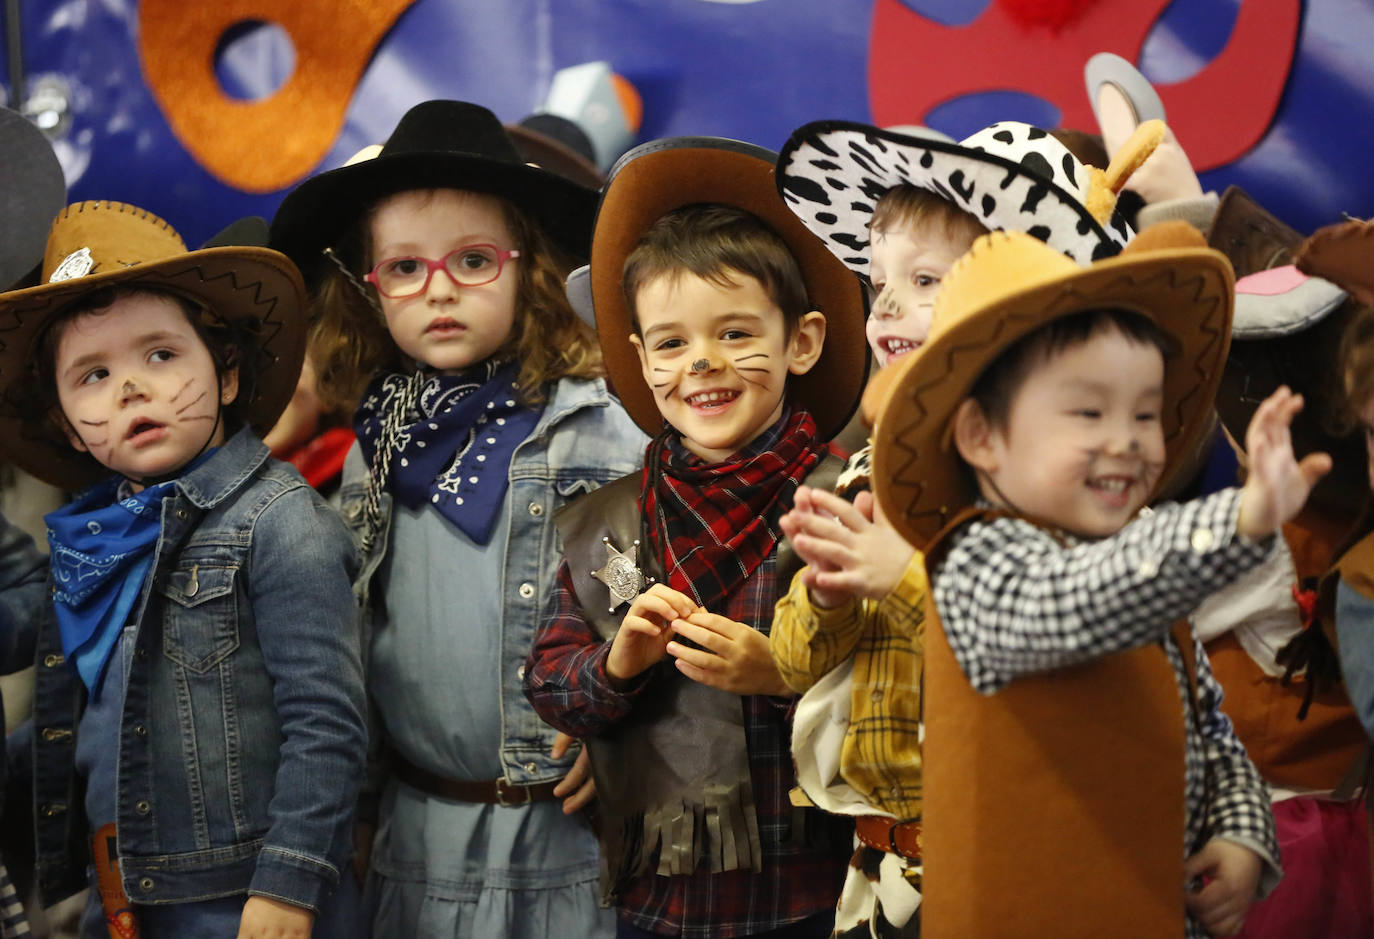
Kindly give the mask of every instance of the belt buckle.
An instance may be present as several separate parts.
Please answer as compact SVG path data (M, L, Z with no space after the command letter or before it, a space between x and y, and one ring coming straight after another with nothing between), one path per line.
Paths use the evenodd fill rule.
M504 776L496 779L495 788L498 804L504 807L516 807L527 804L531 801L529 787L511 784ZM518 798L511 798L510 793L518 793Z

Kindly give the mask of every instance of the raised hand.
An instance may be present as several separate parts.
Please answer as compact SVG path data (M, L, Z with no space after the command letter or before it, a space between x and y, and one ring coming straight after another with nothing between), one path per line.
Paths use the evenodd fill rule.
M1303 406L1302 397L1283 385L1268 397L1255 412L1246 433L1246 455L1247 475L1237 522L1237 532L1253 539L1263 538L1271 534L1300 511L1317 481L1331 468L1331 458L1326 453L1312 453L1299 461L1294 457L1290 428L1293 419Z
M836 607L852 596L882 599L897 586L915 551L882 516L870 492L861 492L853 504L829 492L801 487L792 510L782 519L782 526L800 557L807 562L808 568L802 575L814 603L821 607Z

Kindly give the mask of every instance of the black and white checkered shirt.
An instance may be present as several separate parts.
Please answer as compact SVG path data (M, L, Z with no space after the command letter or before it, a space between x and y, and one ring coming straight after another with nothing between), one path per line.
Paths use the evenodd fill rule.
M1201 725L1193 713L1184 662L1168 631L1178 619L1191 613L1207 595L1231 582L1265 558L1274 539L1254 543L1235 534L1240 491L1232 488L1195 501L1148 510L1111 538L1088 542L1053 533L1016 517L973 522L952 536L948 553L932 575L933 595L949 643L965 676L979 693L993 693L1018 678L1162 641L1177 678L1186 726L1186 855L1192 854L1212 837L1225 838L1253 850L1263 861L1259 896L1267 895L1282 877L1269 793L1220 707L1223 696L1200 643L1194 638ZM1190 917L1187 936L1206 937L1206 932Z

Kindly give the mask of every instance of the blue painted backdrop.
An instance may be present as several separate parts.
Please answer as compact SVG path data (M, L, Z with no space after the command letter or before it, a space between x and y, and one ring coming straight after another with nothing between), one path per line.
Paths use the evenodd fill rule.
M707 133L738 137L776 149L796 125L825 116L870 120L868 77L872 0L417 0L382 40L352 99L345 127L319 168L337 166L364 144L382 141L406 107L429 96L462 98L484 102L506 120L519 120L540 105L557 68L603 58L638 89L645 105L641 139L670 134ZM129 0L20 0L25 75L30 84L57 75L71 90L69 120L55 144L65 167L72 199L105 198L137 203L167 218L195 245L237 216L272 213L283 193L249 194L223 185L201 168L176 139L142 77L137 54L138 4ZM1374 216L1374 186L1367 169L1374 141L1374 5L1365 0L1311 0L1304 4L1296 57L1276 117L1261 142L1239 160L1203 175L1209 188L1237 182L1301 231L1334 221L1341 211ZM1240 0L1174 0L1154 27L1141 52L1139 66L1156 84L1180 81L1197 71L1228 41ZM260 29L229 49L219 69L226 89L247 98L269 91L290 71L291 51ZM929 123L958 137L995 119L1013 117L1055 123L1056 107L1015 91L950 103L931 116ZM911 11L954 26L975 20L989 0L901 0ZM912 81L920 81L920 50L912 49ZM1217 101L1219 115L1237 102Z

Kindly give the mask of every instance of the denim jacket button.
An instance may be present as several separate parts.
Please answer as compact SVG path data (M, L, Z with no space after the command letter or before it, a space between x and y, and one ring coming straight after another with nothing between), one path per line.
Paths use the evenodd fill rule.
M523 681L526 671L526 667L522 665L517 668L517 678Z
M140 723L135 725L134 730L137 735L141 737L147 737L147 729L145 725Z
M45 655L43 662L44 666L48 668L54 668L60 665L64 664L65 660L64 656L60 654L50 654Z
M69 740L74 734L71 729L53 727L43 728L42 735L45 742L57 742Z
M150 891L154 888L155 884L154 880L149 877L144 877L139 880L139 885L140 889L146 892Z
M534 517L539 517L543 515L544 511L543 506L539 503L535 502L531 502L528 507L529 514Z
M537 769L537 763L531 761L524 764L524 769L530 773L534 773Z
M147 800L141 800L136 803L135 807L137 812L142 815L146 815L150 813L151 809L151 803Z
M49 802L40 806L40 811L43 816L51 818L66 812L68 807L66 803L60 802Z
M523 598L527 599L534 596L535 590L533 584L527 582L521 584L518 589L519 595Z

